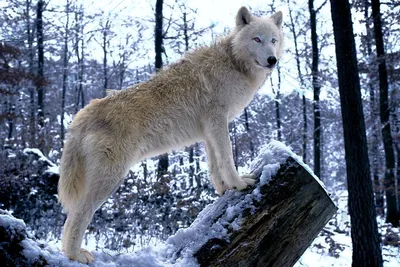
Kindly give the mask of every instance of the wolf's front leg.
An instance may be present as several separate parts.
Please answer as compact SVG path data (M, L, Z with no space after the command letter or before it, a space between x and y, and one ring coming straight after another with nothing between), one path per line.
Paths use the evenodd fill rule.
M254 177L247 175L242 178L238 175L233 162L232 148L229 137L228 126L228 120L225 118L213 118L212 120L208 120L204 126L205 140L207 152L208 162L213 183L219 195L222 195L226 189L234 189L243 190L249 185L251 185L255 183Z

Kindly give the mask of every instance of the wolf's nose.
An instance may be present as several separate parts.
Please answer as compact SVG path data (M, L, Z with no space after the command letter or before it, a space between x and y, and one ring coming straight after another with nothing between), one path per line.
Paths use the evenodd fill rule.
M277 60L275 56L270 56L267 60L268 64L273 65L275 65L277 62Z

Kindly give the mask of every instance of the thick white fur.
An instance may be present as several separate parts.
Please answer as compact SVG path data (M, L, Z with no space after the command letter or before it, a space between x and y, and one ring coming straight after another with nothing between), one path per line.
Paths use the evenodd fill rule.
M62 246L67 256L82 263L91 263L94 259L88 250L81 249L83 235L94 213L120 184L130 166L145 158L166 152L199 141L205 141L210 172L215 189L221 195L225 190L234 188L241 190L254 183L251 174L240 178L234 167L231 147L228 130L228 122L240 113L251 100L272 70L267 61L268 57L274 56L279 60L282 50L283 36L281 31L282 13L278 12L269 18L259 18L251 15L247 8L243 7L238 11L235 31L208 47L202 47L188 54L178 62L161 71L148 81L121 92L110 94L107 98L93 100L77 114L71 125L61 160L61 175L58 187L59 199L68 215L64 228ZM261 43L254 40L255 36L260 39ZM274 37L278 42L272 43Z

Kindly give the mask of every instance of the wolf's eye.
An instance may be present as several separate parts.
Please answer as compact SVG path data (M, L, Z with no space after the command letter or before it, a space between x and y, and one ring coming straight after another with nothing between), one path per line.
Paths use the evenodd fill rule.
M271 42L274 44L278 41L276 38L272 38Z
M259 37L255 37L252 39L258 43L261 43L261 41Z

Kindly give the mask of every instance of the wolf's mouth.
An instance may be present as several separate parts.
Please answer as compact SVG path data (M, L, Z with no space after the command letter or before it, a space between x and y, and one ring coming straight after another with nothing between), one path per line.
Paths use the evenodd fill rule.
M264 66L261 64L256 60L255 61L256 65L257 65L262 68L265 69L272 69L276 66L275 65L271 65L269 64L266 66Z

